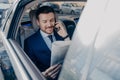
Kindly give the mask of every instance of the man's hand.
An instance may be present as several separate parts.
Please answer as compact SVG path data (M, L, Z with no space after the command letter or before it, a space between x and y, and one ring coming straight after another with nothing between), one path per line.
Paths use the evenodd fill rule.
M47 78L55 79L60 70L62 65L61 64L58 64L54 65L50 67L46 70L43 72L41 73Z
M55 24L55 28L57 28L57 33L62 37L66 37L64 36L68 35L64 25L60 22L56 22Z

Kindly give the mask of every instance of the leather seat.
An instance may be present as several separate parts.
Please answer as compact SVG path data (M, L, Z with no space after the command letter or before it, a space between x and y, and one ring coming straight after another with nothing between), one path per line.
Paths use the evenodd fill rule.
M30 26L26 25L24 25L20 26L20 39L21 43L20 41L22 48L24 48L24 40L36 32L39 28L37 24L35 14L35 10L31 10L29 13L29 17L31 22L31 25Z
M31 10L29 13L30 19L32 23L32 26L35 31L37 31L39 28L36 21L36 15L35 17L36 10Z

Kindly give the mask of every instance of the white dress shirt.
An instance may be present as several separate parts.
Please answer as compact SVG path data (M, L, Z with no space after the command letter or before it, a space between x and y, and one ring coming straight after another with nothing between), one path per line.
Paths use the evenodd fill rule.
M52 35L53 41L53 42L56 41L55 37L53 33L52 34L48 34L44 32L41 30L40 31L40 32L43 38L47 45L50 50L51 50L52 46L52 42L51 41L48 37L50 35Z

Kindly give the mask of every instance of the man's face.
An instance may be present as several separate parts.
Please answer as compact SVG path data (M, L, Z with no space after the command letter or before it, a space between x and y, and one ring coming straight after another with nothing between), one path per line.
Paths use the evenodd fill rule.
M39 20L37 20L37 23L42 31L48 34L51 34L53 31L55 23L55 18L54 13L50 12L51 13L43 13L39 15Z

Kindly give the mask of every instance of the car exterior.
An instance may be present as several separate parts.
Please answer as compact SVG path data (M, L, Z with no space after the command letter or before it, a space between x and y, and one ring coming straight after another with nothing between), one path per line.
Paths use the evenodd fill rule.
M8 3L8 0L1 0L0 3Z
M60 9L60 13L64 13L73 14L80 14L81 10L82 12L82 7L78 6L77 3L63 3L62 5L61 3Z
M4 14L5 11L9 8L11 4L6 1L1 1L0 4L0 24L1 26L1 21L2 17L5 17L1 15Z
M88 0L87 5L86 5L84 10L83 11L80 19L76 27L75 33L73 34L73 38L66 57L64 61L64 63L59 80L120 80L120 75L119 77L120 71L120 61L119 63L120 55L120 43L119 45L120 39L120 29L119 25L120 17L119 12L120 14L119 7L120 2L119 0L113 1L115 0L107 0L105 4L104 0L98 0L100 1L94 0ZM101 5L102 3L102 7Z
M119 0L105 0L93 0L89 0L80 18L77 23L78 23L75 29L75 31L73 35L72 40L66 55L65 58L62 69L59 76L58 80L120 80L120 29L119 25L120 17L120 13L119 9L120 5L119 6L120 2ZM3 22L0 29L0 60L0 79L3 80L10 80L8 79L15 80L45 80L45 79L41 73L26 54L23 49L22 43L23 43L21 39L24 37L24 30L28 31L28 33L31 33L32 31L31 23L26 15L32 8L31 7L43 2L39 0L16 0L10 8L6 13L6 17L2 18ZM75 28L72 26L73 27L70 26L75 24L70 20L66 20L62 19L61 21L66 24L68 28Z
M39 5L42 6L48 6L52 7L55 11L55 12L59 13L60 9L58 4L50 2L46 2Z

